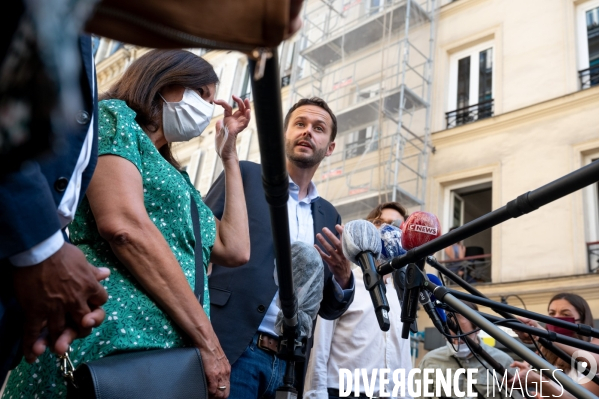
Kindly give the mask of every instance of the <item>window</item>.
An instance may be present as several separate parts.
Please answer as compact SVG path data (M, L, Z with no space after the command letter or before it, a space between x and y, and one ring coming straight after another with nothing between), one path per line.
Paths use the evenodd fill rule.
M385 4L390 5L392 2L392 0L370 0L366 2L367 10L367 14L369 15L373 15L383 10Z
M450 59L450 69L448 110L446 114L447 128L453 127L493 116L493 65L494 55L492 43L487 42L470 49L454 54Z
M291 76L293 68L293 63L295 52L296 46L298 42L297 40L293 42L284 42L280 47L280 64L281 88L290 85Z
M359 102L367 100L375 97L379 95L380 91L380 83L377 83L372 85L364 87L365 88L360 88L357 95L357 102ZM351 82L351 78L347 80L349 80L350 84Z
M594 86L599 85L599 0L593 0L580 5L577 10L577 14L579 67L579 76L582 90Z
M599 183L595 183L582 189L585 206L585 220L587 224L586 229L586 243L588 270L590 272L599 272ZM599 161L599 151L592 151L592 153L584 157L584 165Z
M345 140L345 144L344 155L345 159L353 158L366 153L374 151L378 149L378 140L375 126L371 126L369 127L352 132L346 135Z
M105 38L98 38L98 40L92 39L92 50L94 51L95 61L97 63L109 57L121 48L124 47L122 43L117 41Z
M445 219L445 233L452 227L459 227L492 211L492 183L486 179L480 179L446 188ZM467 281L476 282L491 282L491 266L492 232L490 228L464 240L464 244L466 248L465 257L471 258L460 266L467 275ZM445 260L444 263L452 263Z
M246 98L252 100L251 95L251 86L250 67L248 63L242 63L240 62L237 67L238 69L236 75L233 92L234 95L239 96L242 100ZM237 108L237 103L231 99L233 108Z
M93 35L92 38L92 53L95 58L98 48L100 44L100 37Z
M452 221L451 226L460 226L464 224L464 201L462 197L455 191L451 191L451 196L450 200L451 202L450 208L452 213Z

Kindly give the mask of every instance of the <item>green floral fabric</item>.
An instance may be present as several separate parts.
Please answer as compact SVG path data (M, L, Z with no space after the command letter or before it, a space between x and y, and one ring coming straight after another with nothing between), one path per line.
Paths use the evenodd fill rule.
M195 284L195 260L194 251L195 241L190 211L190 195L196 200L200 217L204 266L206 271L216 234L216 228L212 212L204 203L185 172L179 172L161 156L152 142L135 120L136 114L121 100L107 100L99 103L99 155L115 155L125 158L136 166L143 179L144 202L147 213L167 241L179 263L192 289ZM72 346L71 357L75 365L122 351L142 350L185 346L184 334L144 291L113 253L108 243L100 237L88 200L84 199L77 212L75 219L69 228L71 241L82 250L92 265L107 267L112 271L110 277L102 282L110 296L104 307L106 314L104 322L87 337L75 341ZM3 398L55 398L66 397L66 385L59 373L57 358L47 350L34 364L30 365L23 361L10 375ZM204 310L209 317L210 303L207 277L204 273ZM120 206L117 200L113 206Z

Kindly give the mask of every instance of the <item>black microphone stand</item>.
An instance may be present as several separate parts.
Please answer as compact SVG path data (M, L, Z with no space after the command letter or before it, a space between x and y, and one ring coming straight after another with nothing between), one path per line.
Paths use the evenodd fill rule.
M524 317L568 329L581 335L593 337L599 337L599 330L593 328L587 325L571 323L558 319L508 305L495 302L489 299L468 294L445 287L447 291L457 298L462 300L471 302L497 310L506 311ZM599 354L599 346L574 338L540 329L534 329L538 331L544 331L546 337L561 343L572 346L576 346L580 341L579 347ZM505 323L517 324L521 324L518 320L510 321L509 320ZM535 335L541 335L536 332Z
M294 386L295 380L295 362L304 360L305 342L298 339L297 324L298 305L294 290L291 265L291 255L287 205L289 193L289 180L285 162L283 119L281 107L280 84L277 50L272 48L271 55L268 59L263 52L254 56L261 58L257 61L249 58L249 63L252 74L252 89L261 160L262 176L265 195L270 208L270 216L279 287L279 297L284 318L283 335L280 340L278 356L287 362L286 372L283 385L277 389L276 399L297 399L297 391Z
M469 320L475 325L481 328L498 341L511 350L537 369L544 369L549 371L547 377L562 385L565 389L579 399L585 398L592 399L596 399L596 396L580 385L574 382L562 372L545 360L541 358L531 351L522 343L514 339L505 332L479 314L453 295L446 287L439 286L429 281L427 276L423 272L423 282L421 288L427 290L434 295L440 301L447 304Z
M432 256L427 256L427 263L441 273L445 275L468 292L473 295L480 298L489 299L473 286L466 282L456 274L442 265ZM588 373L592 371L587 367L582 367L581 363L574 359L568 354L560 348L554 346L549 340L540 335L538 340L541 345L553 353L568 364L573 364L577 370L583 369ZM514 316L503 309L495 308L493 310L508 320L513 320L518 324L513 327L514 330L522 331L520 327L525 327ZM589 373L589 378L599 385L599 376L595 375L592 378ZM586 330L589 325L582 328ZM555 320L551 320L552 324ZM493 305L497 304L495 301Z
M535 190L526 193L509 202L504 206L459 227L418 247L408 250L406 254L395 258L378 266L379 274L384 275L409 264L424 258L458 242L499 224L512 218L516 218L524 214L532 212L540 207L574 192L599 180L599 160L598 160Z

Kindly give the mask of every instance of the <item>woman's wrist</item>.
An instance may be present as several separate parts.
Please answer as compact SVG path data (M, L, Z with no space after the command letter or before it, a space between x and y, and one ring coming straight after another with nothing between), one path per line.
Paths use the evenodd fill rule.
M231 151L231 153L229 154L223 154L221 157L223 165L223 167L231 166L235 166L238 165L239 161L237 153L237 151Z

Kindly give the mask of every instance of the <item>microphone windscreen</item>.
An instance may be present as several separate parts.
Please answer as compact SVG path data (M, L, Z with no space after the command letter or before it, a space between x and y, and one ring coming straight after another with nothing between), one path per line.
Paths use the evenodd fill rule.
M323 296L324 274L324 267L322 259L317 250L311 245L298 241L291 244L291 255L292 277L294 285L294 290L298 304L298 324L297 331L300 337L310 337L312 333L313 320L316 318ZM275 327L282 336L284 319L282 311L280 309L275 322Z
M403 224L402 229L402 247L407 250L413 249L426 243L440 236L441 234L440 224L438 219L434 214L427 212L419 211L411 214Z
M384 261L388 261L395 257L405 254L407 251L402 248L401 243L401 236L402 232L398 227L391 225L384 224L379 230L381 238L381 242L382 246L381 254L378 260Z
M356 257L363 252L371 252L376 260L381 252L381 238L378 230L372 223L365 220L354 220L345 224L342 236L342 250L345 257L355 264L359 265Z
M433 274L427 273L427 276L432 283L438 286L445 286L442 282L439 277ZM437 312L442 320L446 322L446 314L444 310L437 307L436 308ZM433 293L432 295L431 293L430 298L432 302L436 302L436 298Z

